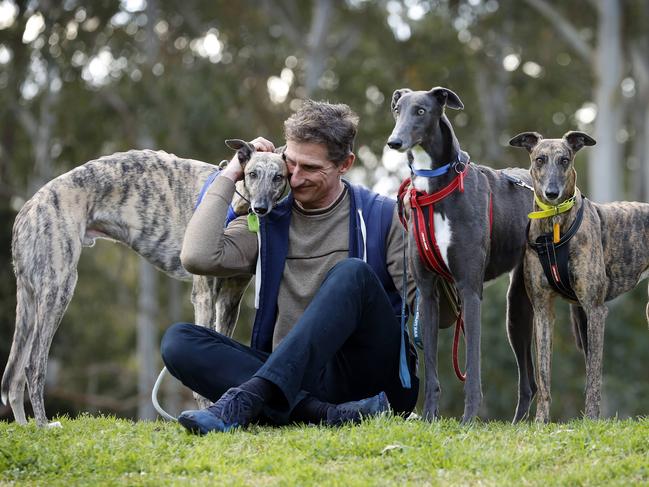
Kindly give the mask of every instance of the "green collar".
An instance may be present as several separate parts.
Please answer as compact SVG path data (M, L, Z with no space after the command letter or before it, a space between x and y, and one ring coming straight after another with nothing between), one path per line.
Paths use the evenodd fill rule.
M528 214L528 218L533 219L540 219L558 215L559 214L569 211L574 205L576 200L576 193L575 195L556 206L548 205L542 202L535 193L535 201L542 211L534 211Z

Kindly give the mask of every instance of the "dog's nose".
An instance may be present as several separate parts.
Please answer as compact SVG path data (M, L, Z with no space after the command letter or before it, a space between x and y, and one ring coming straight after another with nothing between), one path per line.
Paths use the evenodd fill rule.
M402 140L401 140L397 138L392 138L387 141L387 145L392 149L399 149L401 148L403 144Z
M559 194L558 190L553 189L549 189L545 191L545 195L548 200L555 200L557 197L558 199Z
M255 214L262 216L265 215L268 211L269 210L265 207L261 206L256 206L252 208Z

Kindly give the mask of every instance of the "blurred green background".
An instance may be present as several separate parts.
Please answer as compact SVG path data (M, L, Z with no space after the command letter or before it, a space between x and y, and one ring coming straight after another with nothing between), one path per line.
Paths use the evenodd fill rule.
M282 143L282 121L307 97L347 103L362 117L351 178L392 196L408 170L402 160L384 146L393 125L388 102L397 88L428 89L438 85L453 89L464 101L465 111L448 113L462 145L474 161L497 168L529 165L526 153L506 147L510 136L531 129L553 138L576 128L592 134L599 144L580 153L577 164L581 189L595 201L649 199L649 3L639 0L560 1L554 0L346 0L174 1L166 0L26 1L0 0L0 368L5 366L13 332L15 291L10 252L11 227L17 210L44 182L100 155L135 148L157 148L189 158L217 162L229 155L223 139L264 137ZM192 321L189 284L176 282L155 271L126 248L105 241L82 253L76 294L62 322L51 351L46 400L48 414L102 411L132 418L153 418L148 393L160 363L157 345L162 331L173 321ZM649 379L643 359L649 340L644 314L647 293L645 284L611 304L605 342L603 415L623 417L648 414ZM510 419L515 408L516 368L504 329L506 275L487 287L483 308L482 362L485 399L481 412L483 419ZM583 408L584 362L571 337L565 303L559 303L554 352L552 416L560 420L578 416ZM440 359L443 416L459 416L463 408L463 388L453 375L450 356L452 331L441 332ZM190 394L169 379L163 387L162 402L173 413L192 403ZM248 295L235 336L245 342L250 337L251 299ZM12 418L9 408L0 406L0 418Z

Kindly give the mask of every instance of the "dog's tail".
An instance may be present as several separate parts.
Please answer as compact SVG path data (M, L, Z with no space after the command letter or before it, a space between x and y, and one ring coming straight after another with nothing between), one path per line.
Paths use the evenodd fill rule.
M26 423L26 418L24 408L24 397L26 381L25 369L32 347L35 331L36 313L33 292L23 278L17 277L17 300L15 329L9 357L2 379L0 390L0 397L5 405L10 404L17 423Z
M585 312L581 306L574 304L570 304L570 314L573 332L578 350L587 351L587 317Z

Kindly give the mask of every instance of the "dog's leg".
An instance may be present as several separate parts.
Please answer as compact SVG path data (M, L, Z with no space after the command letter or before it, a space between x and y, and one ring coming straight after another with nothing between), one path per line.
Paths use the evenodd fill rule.
M29 394L36 422L40 426L47 426L48 422L44 402L44 392L49 352L53 338L72 296L72 291L76 285L77 277L76 268L73 272L60 270L59 277L61 284L51 283L49 288L43 289L40 295L43 299L37 305L37 321L36 325L37 332L32 346L30 363L26 370Z
M551 292L545 289L535 289L532 297L534 309L534 326L536 346L537 364L537 383L538 387L537 398L537 405L535 421L540 422L548 422L550 418L551 390L551 368L553 327L555 319L554 312L553 301Z
M250 281L250 276L236 276L228 278L222 278L218 280L215 293L215 330L228 337L232 337L237 321L239 314L242 297Z
M418 279L417 283L420 291L419 315L424 350L425 376L425 394L423 412L423 419L430 421L439 418L439 399L441 392L441 388L438 376L437 352L438 346L439 320L439 292L437 284L437 278L428 273L422 280Z
M649 325L649 302L646 307L646 317L648 325ZM648 287L648 295L649 293L649 285Z
M15 421L19 424L27 424L24 402L24 398L26 383L25 369L29 361L32 345L36 330L36 317L33 294L23 278L17 277L17 301L15 329L10 353L2 380L2 399L5 404L9 404L13 412Z
M601 395L602 371L602 365L605 322L608 311L607 305L598 305L600 306L585 307L588 323L588 351L586 363L586 389L585 416L590 419L599 419Z
M441 391L438 375L437 355L439 326L439 277L427 270L420 260L419 253L412 232L408 232L409 237L407 242L409 261L409 269L411 270L419 292L419 320L423 344L425 371L425 384L424 403L422 416L424 420L432 421L439 417L439 398Z
M588 350L587 327L588 327L586 314L581 306L574 304L570 304L570 314L573 333L575 340L578 349L583 351L585 360L587 360Z
M470 422L477 414L482 400L481 377L480 351L481 333L481 299L479 290L474 289L463 280L457 282L458 290L462 301L462 305L467 348L466 355L466 380L464 385L465 399L465 406L462 421L464 423ZM480 287L482 284L482 279L480 279Z
M191 299L194 309L194 318L195 324L214 329L214 299L216 283L217 279L213 277L194 275L192 278L192 286Z
M510 284L507 296L507 332L510 345L516 357L518 368L518 401L513 421L515 423L520 421L528 415L530 404L536 392L536 383L534 375L532 356L533 324L533 314L531 304L526 292L523 275L522 261L510 274Z
M214 315L215 307L214 302L217 283L218 279L213 277L197 275L192 276L192 286L191 301L194 308L195 318L195 324L215 330L215 325ZM204 409L213 403L195 392L192 394L197 402L199 408Z

